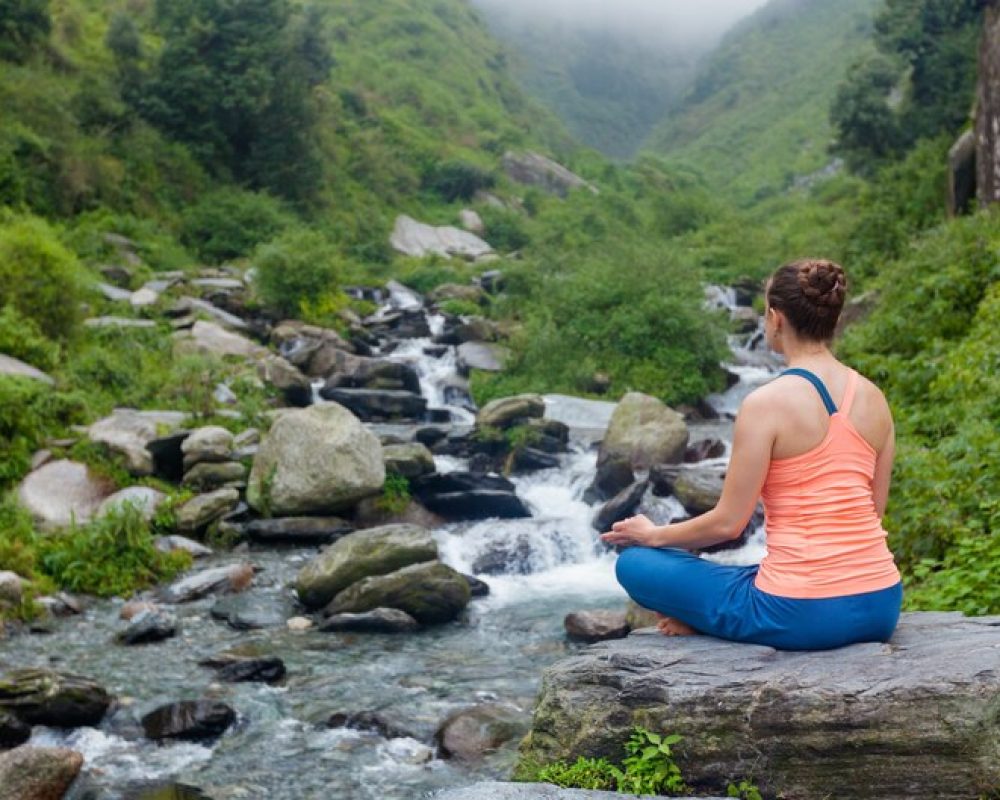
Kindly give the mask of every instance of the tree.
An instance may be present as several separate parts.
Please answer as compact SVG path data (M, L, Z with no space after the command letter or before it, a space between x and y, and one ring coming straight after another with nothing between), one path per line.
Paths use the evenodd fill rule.
M844 156L853 171L862 172L869 171L888 158L897 154L901 148L902 138L898 119L889 104L890 95L899 79L899 68L884 56L876 55L867 60L856 63L849 69L846 81L839 86L831 107L831 120L839 135L834 150Z
M0 59L19 63L24 61L36 47L47 39L51 30L51 23L48 0L0 0Z

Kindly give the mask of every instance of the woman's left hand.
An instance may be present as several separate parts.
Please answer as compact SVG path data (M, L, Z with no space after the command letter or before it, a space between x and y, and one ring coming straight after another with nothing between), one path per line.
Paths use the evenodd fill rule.
M624 547L635 546L655 547L659 546L657 539L658 527L644 515L640 514L615 523L612 527L612 531L601 534L600 538L607 544Z

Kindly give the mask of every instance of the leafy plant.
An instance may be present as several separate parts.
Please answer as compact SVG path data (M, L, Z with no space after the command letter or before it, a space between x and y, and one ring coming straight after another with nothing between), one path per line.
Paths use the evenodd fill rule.
M376 501L377 509L390 514L399 514L406 510L411 500L411 493L408 478L391 470L387 475L381 494Z
M301 229L291 229L256 249L253 258L256 269L255 286L263 302L276 313L292 317L299 315L303 301L315 302L315 298L338 290L344 271L342 259L334 245L321 234Z
M619 768L602 758L587 758L580 756L577 761L570 765L563 761L556 762L541 769L537 774L537 780L565 788L574 788L596 790L615 790L622 772Z
M761 793L758 787L750 781L743 779L737 784L730 783L727 787L727 797L734 798L739 798L739 800L763 800Z
M209 263L218 263L249 255L257 245L270 240L295 224L295 218L281 202L262 192L256 193L227 187L204 195L194 204L185 209L182 217L181 238L186 245Z

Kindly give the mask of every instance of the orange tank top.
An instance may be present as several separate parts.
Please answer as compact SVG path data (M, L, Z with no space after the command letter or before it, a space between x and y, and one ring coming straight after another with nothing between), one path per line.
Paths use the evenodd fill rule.
M837 411L820 381L817 386L831 411L829 428L823 440L814 448L798 456L772 460L761 492L765 513L767 555L760 566L754 585L770 594L792 598L828 598L880 590L895 585L901 578L886 543L886 533L875 510L872 486L877 453L855 428L848 416L858 383L858 374L851 370L841 408Z

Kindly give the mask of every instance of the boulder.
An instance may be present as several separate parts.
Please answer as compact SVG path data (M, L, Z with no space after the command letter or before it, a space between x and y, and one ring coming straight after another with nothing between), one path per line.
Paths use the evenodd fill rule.
M648 469L655 464L678 463L683 459L689 436L688 428L682 416L657 399L637 392L629 392L624 396L615 409L599 452L599 460L617 457L627 459L633 469Z
M168 553L180 550L188 553L193 558L200 558L209 556L213 554L212 549L200 543L186 537L178 535L159 536L155 541L154 545L159 552Z
M471 260L492 252L492 247L473 233L451 226L436 227L419 222L406 215L399 215L396 219L393 231L390 236L390 244L396 251L408 256L421 257L434 254L446 257L457 256Z
M4 570L0 572L0 610L7 608L16 607L20 605L23 594L24 580L17 574L8 570Z
M246 337L228 330L219 324L198 319L189 330L175 332L174 337L176 347L183 352L199 352L222 357L227 356L244 359L256 359L265 357L270 354L267 349Z
M536 394L524 394L515 396L497 399L488 403L479 411L476 421L477 426L504 429L523 423L532 418L542 418L545 413L545 403L543 398Z
M95 726L103 719L112 699L105 689L90 679L76 675L42 668L22 668L5 673L0 679L0 711L7 711L28 725L42 725L65 728Z
M470 594L469 584L462 575L438 560L411 565L387 574L365 578L339 593L323 611L326 616L347 612L364 612L379 608L396 608L404 611L422 624L445 623L456 618L469 602Z
M496 703L488 703L461 710L449 716L441 725L435 737L443 757L466 761L474 761L495 750L506 742L523 735L528 727L528 714L515 706Z
M203 700L171 703L157 708L142 717L141 723L147 738L155 740L171 739L196 740L212 738L220 735L236 721L236 715L232 708L221 702Z
M0 354L0 375L4 375L20 377L24 377L51 385L55 384L55 380L40 370L22 361L7 355Z
M126 505L130 505L140 511L144 519L151 520L159 506L167 497L164 493L150 487L142 486L132 486L118 491L104 499L99 506L96 513L96 517L102 517L115 510L121 509Z
M32 516L41 528L50 530L88 522L97 512L104 500L114 492L114 486L108 479L98 476L84 464L64 459L51 461L26 476L18 488L18 498L21 504Z
M268 435L261 444L253 463L247 490L247 500L253 508L278 516L328 513L348 508L361 499L379 492L385 479L380 442L377 437L363 426L353 414L337 404L327 404L284 413L276 419Z
M326 632L364 632L387 633L406 633L416 631L419 627L419 623L411 616L405 612L395 608L375 608L368 612L356 613L340 613L330 616L320 624L319 630Z
M116 634L116 642L125 645L135 645L162 641L176 635L177 629L177 620L174 615L162 609L144 609L130 619L126 628Z
M64 748L22 746L5 753L0 753L0 800L62 800L82 768L85 759L80 753Z
M456 368L461 375L468 376L472 369L489 372L498 372L502 370L510 355L510 349L500 344L478 341L466 341L458 345Z
M625 638L631 630L625 613L606 610L573 611L564 618L564 627L569 638L589 643L608 640Z
M985 787L1000 786L1000 744L997 711L1000 694L1000 617L964 618L960 614L905 613L890 644L860 644L826 652L781 652L767 647L731 643L707 637L665 637L651 631L634 633L624 640L597 644L545 670L531 732L522 745L522 759L542 763L582 756L618 758L634 724L685 737L675 756L687 783L721 794L734 776L752 775L766 797L808 798L833 796L878 800L907 800L916 796L953 799L978 797Z
M212 568L186 576L163 588L158 593L161 600L168 603L182 603L194 601L213 593L226 592L241 592L253 582L254 567L248 563L240 563L230 565Z
M275 545L284 544L295 545L304 544L311 545L328 544L353 531L356 526L338 517L283 517L277 518L251 520L243 529L247 539L256 543Z
M420 394L420 379L414 367L406 363L379 358L370 358L345 354L341 354L335 365L324 374L327 378L324 389L331 390L339 388L374 389L404 391L416 394Z
M131 294L129 301L133 308L144 308L156 304L159 299L159 293L154 289L148 286L144 286Z
M459 211L459 220L462 227L478 236L484 235L485 231L485 226L481 217L475 210L466 208Z
M263 382L270 384L280 391L290 404L297 407L305 407L311 404L313 400L313 391L310 379L297 368L281 357L273 354L268 354L258 359L257 365L258 373Z
M183 532L194 532L202 530L234 509L239 502L239 492L232 488L224 488L196 496L176 509L176 529Z
M141 411L118 408L109 416L95 422L87 429L90 440L124 457L126 468L135 476L148 476L154 473L154 458L147 445L155 439L182 426L186 418L185 413L170 411Z
M360 529L379 527L387 525L400 524L414 525L429 529L436 529L447 523L444 518L431 512L416 501L412 499L401 509L394 506L388 506L378 497L365 499L359 502L354 511L353 520L356 527Z
M193 487L200 490L207 490L237 484L242 484L247 475L247 469L242 463L232 461L228 462L203 462L196 464L185 473L182 480L183 485Z
M234 445L234 435L226 429L219 426L204 426L194 430L181 443L184 469L189 469L200 462L225 462L230 460Z
M626 621L631 631L655 626L659 620L656 612L641 606L630 599L626 605Z
M708 459L722 458L726 452L726 444L721 440L716 438L700 440L688 446L685 452L684 463L696 463Z
M383 446L383 458L387 472L401 475L407 478L414 478L435 472L435 467L433 455L424 445L417 442L389 445Z
M538 153L529 151L521 153L507 151L502 158L502 166L507 175L514 181L525 185L538 187L544 191L565 198L572 189L585 188L597 195L597 189L582 178L556 162Z
M284 627L287 620L295 614L294 602L284 596L271 594L236 594L221 598L211 607L210 614L213 618L223 620L234 630L252 630L269 628Z
M344 536L328 547L300 571L296 583L296 589L302 602L310 608L322 607L331 601L337 594L363 578L390 573L408 565L431 561L438 558L437 545L429 530L409 525L392 525L384 527L359 531Z
M633 485L635 481L635 476L628 458L620 455L616 456L607 456L602 460L598 460L595 478L585 494L585 499L589 502L609 500L622 491Z
M592 522L594 529L600 532L610 531L614 523L625 519L635 514L649 485L647 481L641 481L623 490L599 509Z
M23 722L10 712L0 709L0 751L16 747L28 741L31 736L31 726Z
M326 385L320 390L321 397L343 406L363 421L421 420L426 416L427 400L416 393L400 390L357 389L333 387Z
M680 470L673 484L673 493L691 515L698 515L710 510L717 504L721 495L725 477L725 472L721 469L703 469L694 468Z
M214 321L225 327L240 330L247 330L249 326L243 319L202 299L190 297L180 297L171 307L168 313L172 316L182 316L190 314L196 315L203 314L212 317Z
M285 664L279 657L257 657L235 658L221 664L209 662L202 662L203 665L213 667L219 680L231 683L247 682L270 683L276 683L285 677L287 670Z
M387 739L392 738L419 738L415 732L404 727L384 711L357 711L347 712L339 711L330 715L326 722L328 728L347 728L375 733Z
M432 512L450 520L484 519L493 517L504 518L517 518L530 517L531 513L520 498L516 496L514 484L504 478L469 472L456 471L444 474L436 473L419 477L411 481L411 490L420 503Z
M533 544L533 535L522 532L496 538L480 551L471 566L475 574L498 575L524 575L532 573L536 568L535 550Z

